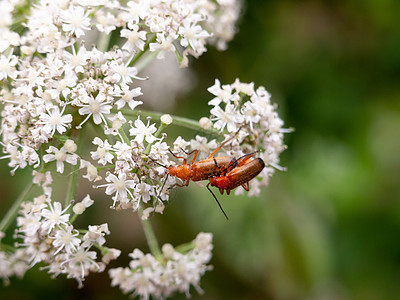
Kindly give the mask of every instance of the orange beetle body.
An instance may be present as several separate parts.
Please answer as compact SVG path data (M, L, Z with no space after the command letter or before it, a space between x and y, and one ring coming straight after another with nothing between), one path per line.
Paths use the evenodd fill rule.
M234 138L232 137L225 141L217 148L210 154L208 158L197 162L195 160L200 150L195 150L187 154L189 155L194 153L193 159L191 164L187 164L186 158L177 156L170 151L175 157L183 159L183 164L175 166L170 166L167 168L168 172L168 175L174 176L179 178L185 182L183 185L175 184L178 186L188 186L190 180L197 181L206 180L212 176L219 176L223 172L225 172L232 167L235 167L237 163L237 160L231 157L226 156L220 157L214 157L215 154L228 142Z
M168 167L168 174L179 178L184 181L186 186L188 185L190 180L195 181L207 180L210 176L217 176L221 174L226 168L234 162L233 158L226 156L222 157L210 158L191 164L184 164L176 166L172 166Z
M253 158L250 155L238 160L238 165L235 167L224 172L219 176L209 177L209 185L214 186L218 188L222 195L225 189L229 196L231 190L237 188L235 187L242 186L248 192L249 188L248 182L254 178L264 169L265 165L264 161L260 158Z

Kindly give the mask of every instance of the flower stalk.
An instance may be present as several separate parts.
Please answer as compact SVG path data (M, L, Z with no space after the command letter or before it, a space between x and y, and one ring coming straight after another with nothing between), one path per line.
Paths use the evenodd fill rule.
M140 218L148 245L151 252L156 259L159 259L161 256L161 251L158 242L151 224L149 219L145 219Z
M24 200L26 200L33 187L33 182L30 182L14 202L13 204L2 219L0 223L0 232L5 232L15 219L18 214L19 210L20 210L21 204Z

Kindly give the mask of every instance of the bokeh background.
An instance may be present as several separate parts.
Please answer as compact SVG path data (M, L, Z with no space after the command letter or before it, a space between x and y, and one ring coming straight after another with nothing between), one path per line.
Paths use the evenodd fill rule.
M288 172L277 172L259 197L218 196L231 220L226 221L207 190L192 183L189 188L175 189L164 215L153 217L157 236L161 244L168 242L177 245L192 240L199 231L214 233L214 269L203 277L201 285L206 294L200 295L193 289L191 299L400 299L400 293L400 4L399 0L305 1L273 0L250 0L244 2L245 8L237 35L224 53L211 49L198 60L191 62L196 85L190 93L179 98L175 104L166 108L167 112L196 119L209 114L207 103L211 96L206 90L218 78L225 84L230 84L238 77L244 82L254 81L256 86L263 85L272 95L272 100L279 105L279 112L287 127L294 127L296 131L284 137L288 148L281 157L281 165L288 167ZM37 267L27 273L23 281L13 278L10 287L0 287L0 299L126 299L119 289L111 288L107 273L90 275L83 289L77 290L76 282L62 278L53 280ZM82 225L108 223L113 234L107 239L107 245L125 251L110 267L128 264L127 254L135 247L148 251L142 230L136 216L130 212L115 212L108 209L110 202L99 198L96 205L88 211L89 221L82 219ZM0 163L1 215L9 207L24 184L25 173L10 177L6 160ZM92 185L82 181L78 192L84 197ZM171 127L169 133L172 137L182 134L181 128ZM192 137L197 133L185 130L186 137ZM180 294L173 299L186 298Z

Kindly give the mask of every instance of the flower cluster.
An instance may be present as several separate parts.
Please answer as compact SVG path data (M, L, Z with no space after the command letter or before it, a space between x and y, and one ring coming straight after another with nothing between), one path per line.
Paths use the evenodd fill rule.
M161 185L166 175L166 168L161 166L170 164L167 153L169 148L167 144L153 135L157 129L154 124L150 124L150 120L145 125L139 117L131 126L129 133L133 138L128 143L121 141L117 141L111 145L106 138L104 141L97 137L92 142L97 146L97 150L91 152L91 158L99 164L105 166L110 165L115 167L113 171L108 171L105 178L107 183L94 186L98 188L105 188L106 195L112 195L113 203L112 207L125 209L130 208L136 211L140 208L144 209L143 215L147 215L151 211L162 212L164 207L161 201L168 201L168 190L161 190ZM174 178L168 178L168 184L174 184ZM153 205L152 197L158 201L158 205ZM144 143L147 143L148 147L144 147Z
M10 30L15 12L27 10L28 1L8 1L0 3L5 16L1 29L2 35L6 37L4 46L0 50L0 78L2 86L0 100L4 105L1 114L1 140L5 154L1 158L8 159L12 173L29 165L37 168L40 164L55 161L57 172L64 173L65 164L77 165L80 160L80 166L89 170L85 177L93 181L101 179L94 164L115 168L106 175L106 194L113 195L114 207L132 207L136 210L141 202L147 203L152 195L165 201L168 197L165 191L159 191L157 185L163 179L165 172L149 158L168 165L166 154L167 145L154 135L157 130L154 124L145 124L138 118L130 128L131 140L121 133L127 124L127 117L138 114L134 110L143 102L135 99L143 94L137 82L144 79L137 75L147 57L157 56L161 60L168 51L176 55L182 66L187 64L187 55L199 56L206 51L206 44L210 39L221 46L232 38L235 22L239 13L239 1L191 1L187 0L173 1L129 1L125 5L116 1L59 1L40 0L26 15L25 29L20 35ZM76 153L77 147L73 139L65 140L64 136L78 136L86 122L102 127L104 132L103 137L96 137L93 142L98 148L92 154L92 162ZM107 39L118 33L120 44L112 47ZM98 44L88 48L91 38L99 40ZM229 11L228 17L222 15L221 11ZM215 27L217 32L211 30Z
M232 139L221 152L225 151L228 156L238 158L246 154L252 153L262 158L266 166L258 176L258 180L252 180L248 183L250 187L249 194L251 196L260 194L260 186L268 186L270 178L276 170L286 170L279 165L279 156L282 151L286 149L283 140L283 134L293 130L283 128L283 121L280 119L276 110L276 105L272 104L270 100L270 94L261 86L254 90L254 83L242 83L237 79L233 84L221 86L220 80L216 79L215 84L207 90L216 97L208 101L212 108L210 111L211 115L209 118L204 117L200 119L199 123L202 128L206 130L214 130L221 133L226 132L225 139ZM214 139L209 141L205 137L197 136L188 143L181 138L174 149L193 150L199 150L199 159L207 157L218 145ZM234 192L237 194L243 193L244 189L240 187Z
M75 278L82 286L82 282L90 272L102 272L109 261L119 256L121 250L104 247L105 240L104 236L110 233L107 224L97 225L89 225L87 230L78 230L72 224L74 219L95 202L88 195L80 202L76 203L73 207L69 206L63 208L60 202L51 201L52 189L49 185L53 181L48 171L46 174L35 173L35 182L42 185L44 193L30 201L22 203L22 208L17 219L17 228L16 237L22 241L18 243L19 250L15 253L20 256L18 261L24 272L27 268L27 264L31 267L38 263L45 263L47 271L55 277L63 273L69 278ZM102 255L102 261L96 260L98 254L94 248L99 249ZM13 265L13 261L10 257L7 264ZM3 278L9 274L1 272ZM74 213L72 218L70 212ZM16 274L18 269L14 269Z
M0 251L0 276L5 284L9 284L9 277L16 275L18 278L22 278L29 267L24 249L18 249L15 251L11 251L13 250L8 251L6 250ZM0 232L0 243L2 238L6 235L2 232Z
M174 249L169 243L162 246L162 254L157 258L150 254L145 254L137 248L129 255L132 259L128 267L122 268L110 269L109 273L112 279L112 286L119 286L124 293L133 293L133 296L139 295L143 299L149 299L150 296L163 299L171 295L177 291L185 293L188 298L190 295L189 290L192 285L198 292L202 292L199 283L201 277L206 271L211 269L211 266L206 264L211 260L212 240L212 235L209 233L200 233L191 244L181 246L180 248L190 248L188 249Z

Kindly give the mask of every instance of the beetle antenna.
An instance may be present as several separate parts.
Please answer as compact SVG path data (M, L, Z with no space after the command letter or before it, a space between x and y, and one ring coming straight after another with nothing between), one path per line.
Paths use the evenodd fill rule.
M158 202L159 200L162 204L162 200L160 196L163 189L165 185L168 178L169 174L167 174L164 180L160 190L157 195L156 197L158 198L156 204L154 208L153 215L154 215L156 209L158 204Z
M158 162L149 156L147 157L149 158L156 164L167 169L168 169L168 167Z
M223 209L220 203L215 195L209 187L209 183L210 184L209 182L206 186L207 188L213 196L217 203L220 209L224 215L227 220L229 220L228 216L227 215Z
M168 178L169 174L167 174L164 180L160 190L157 196L161 201L160 195L165 185Z

